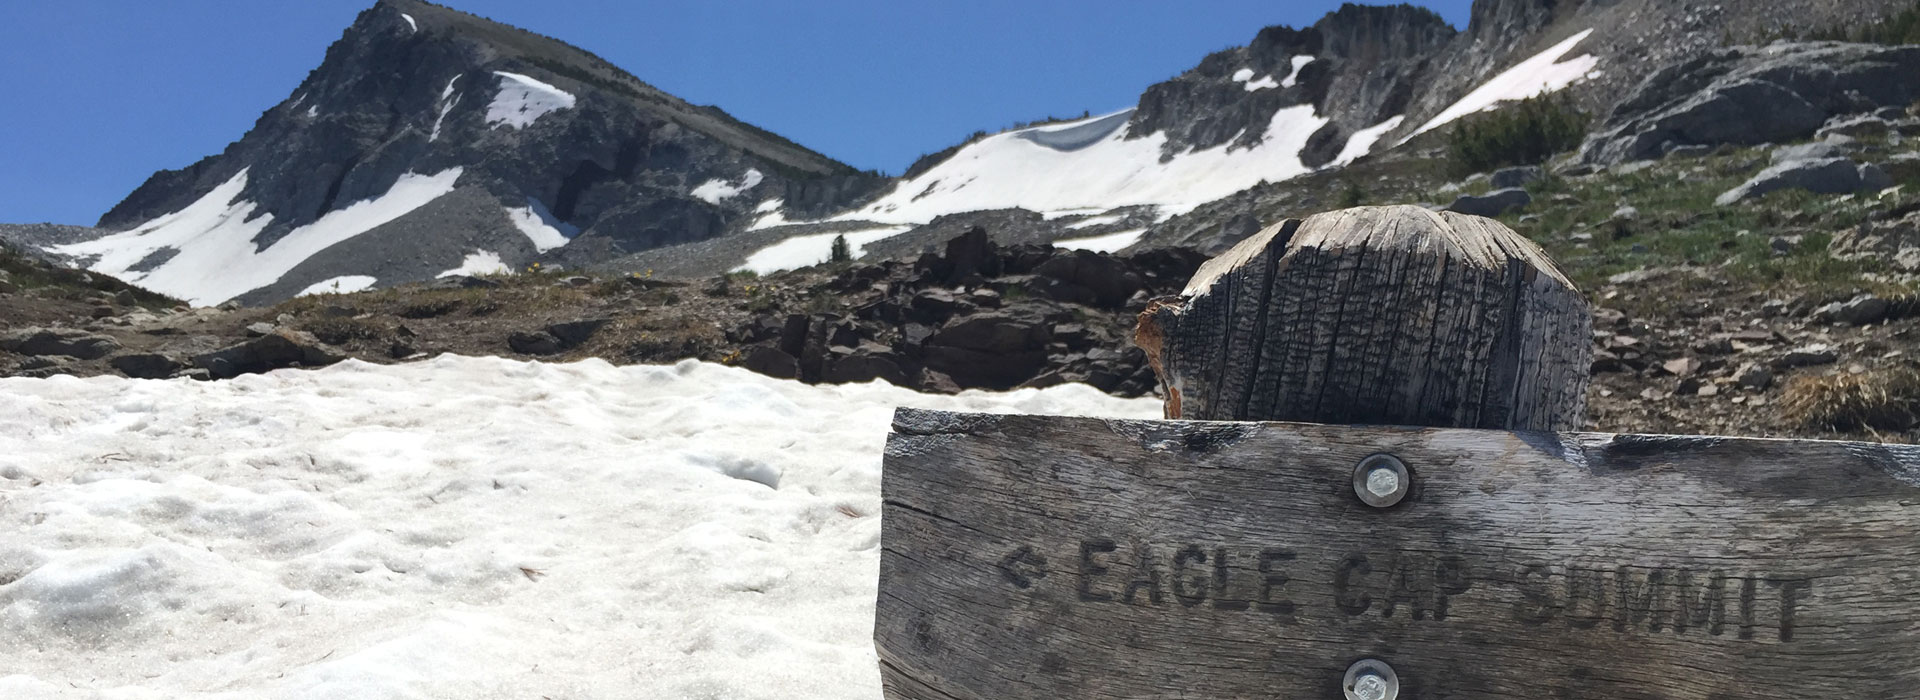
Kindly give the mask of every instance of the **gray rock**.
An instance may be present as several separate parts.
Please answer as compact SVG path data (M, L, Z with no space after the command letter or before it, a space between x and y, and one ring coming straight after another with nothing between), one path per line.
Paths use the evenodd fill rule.
M1446 208L1447 211L1483 217L1496 217L1514 209L1524 207L1531 203L1532 197L1523 189L1500 189L1484 195L1462 195Z
M1801 367L1831 364L1837 360L1837 354L1831 346L1824 344L1811 344L1789 350L1781 359L1781 363L1788 367Z
M1763 391L1771 385L1774 375L1772 370L1764 364L1750 362L1741 366L1735 373L1734 378L1737 383L1743 387L1757 391Z
M1866 325L1884 318L1890 307L1889 301L1870 294L1861 294L1848 301L1828 304L1817 309L1811 314L1815 321L1845 323L1853 325Z
M1874 111L1873 116L1891 123L1905 119L1908 116L1906 110L1896 106L1886 106Z
M1715 146L1689 144L1691 145L1675 145L1665 150L1664 158L1671 159L1689 159L1705 157L1714 151Z
M159 353L132 353L115 356L108 361L111 366L128 377L140 379L165 379L171 377L184 366L181 362L167 355Z
M1520 188L1544 178L1544 170L1538 166L1516 166L1501 169L1493 173L1489 180L1491 188L1498 190Z
M111 337L74 329L48 328L26 328L0 337L0 349L23 355L59 355L84 360L100 359L119 349L121 345Z
M1776 164L1801 161L1830 159L1847 156L1846 150L1839 145L1828 141L1816 141L1807 143L1781 146L1774 149L1771 154L1772 163Z
M1858 165L1857 171L1860 180L1859 191L1864 192L1879 192L1892 186L1893 182L1890 176L1882 169L1875 164L1867 163Z
M561 341L546 331L530 332L515 331L508 336L508 345L514 352L533 355L547 355L556 354L562 351Z
M609 319L603 318L585 319L552 324L546 328L546 332L559 341L561 349L570 349L585 344L603 327L609 323Z
M1831 119L1816 132L1816 138L1826 138L1831 135L1842 135L1852 137L1863 137L1887 134L1892 127L1887 121L1874 116L1842 116Z
M305 332L280 327L269 334L218 350L194 356L191 360L191 365L207 370L212 378L221 379L291 367L321 367L344 360L346 356Z
M797 379L799 375L798 359L774 347L763 345L748 347L739 361L739 366L764 375L782 379Z
M1818 160L1791 161L1769 167L1746 182L1720 195L1715 201L1718 206L1727 206L1783 189L1802 189L1821 194L1845 194L1860 190L1863 186L1859 167L1845 158L1829 158Z
M273 323L265 322L258 322L247 325L245 331L249 337L262 337L273 333L276 327Z
M1901 270L1910 271L1920 270L1920 211L1915 211L1898 220L1865 222L1856 227L1835 232L1828 251L1837 258L1850 260L1866 258L1884 260Z
M1580 160L1594 164L1613 164L1657 158L1666 144L1699 145L1775 143L1810 138L1834 117L1887 106L1906 106L1920 96L1920 47L1827 43L1777 43L1766 46L1733 46L1659 68L1621 100L1581 147Z

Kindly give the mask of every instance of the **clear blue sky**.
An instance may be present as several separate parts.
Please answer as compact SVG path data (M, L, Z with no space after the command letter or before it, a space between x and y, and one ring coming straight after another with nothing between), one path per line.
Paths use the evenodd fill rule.
M1017 121L1125 108L1148 85L1178 74L1212 51L1247 43L1263 25L1308 25L1339 5L1338 0L1208 0L1196 3L1107 0L446 0L447 5L569 41L692 103L710 104L857 167L899 173L918 155L947 147L976 130L996 130ZM0 11L0 222L89 224L156 170L185 166L241 137L262 111L286 98L370 0L6 0ZM1424 1L1458 27L1466 25L1469 0Z

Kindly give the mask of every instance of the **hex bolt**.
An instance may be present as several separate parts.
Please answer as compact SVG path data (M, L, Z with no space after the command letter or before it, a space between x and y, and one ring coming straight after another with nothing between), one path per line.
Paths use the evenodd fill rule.
M1344 695L1347 700L1395 700L1398 694L1399 686L1397 675L1391 667L1382 661L1374 659L1363 659L1352 664L1346 672L1342 685Z
M1400 502L1410 490L1412 482L1411 475L1403 463L1391 454L1379 453L1367 457L1359 462L1355 469L1353 478L1355 494L1365 503L1376 508L1387 508Z

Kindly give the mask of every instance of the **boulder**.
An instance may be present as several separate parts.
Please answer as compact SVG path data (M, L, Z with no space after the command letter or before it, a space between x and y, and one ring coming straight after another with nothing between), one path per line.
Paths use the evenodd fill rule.
M1865 137L1887 134L1891 129L1891 123L1876 116L1866 115L1833 117L1816 132L1816 138L1826 138L1833 135L1853 137Z
M1490 179L1490 186L1496 190L1520 188L1544 178L1544 170L1539 166L1516 166L1501 169L1493 173Z
M1920 97L1920 47L1813 42L1799 43L1782 42L1764 46L1733 46L1660 68L1634 88L1593 131L1581 148L1579 158L1584 163L1607 165L1658 158L1671 145L1757 144L1808 139L1834 118L1890 106L1907 106Z
M1459 213L1490 218L1499 216L1511 210L1527 206L1533 199L1524 189L1511 188L1498 190L1482 195L1461 195L1445 210Z
M1920 270L1920 211L1915 211L1898 220L1865 222L1854 228L1839 231L1832 238L1829 249L1834 256L1843 259L1875 258L1887 261L1901 270L1910 271Z
M1044 348L1051 339L1051 329L1043 317L1021 310L1006 310L980 313L954 319L935 332L927 341L928 345L958 348L990 353L1011 353Z
M109 364L116 370L129 377L139 379L164 379L172 376L184 366L175 358L159 353L130 353L116 356L109 360Z
M798 359L794 356L774 347L762 345L746 348L738 366L765 375L782 379L797 379L799 375Z
M1124 260L1112 256L1084 250L1075 250L1058 255L1038 265L1033 271L1037 279L1057 282L1061 284L1040 284L1036 290L1054 299L1106 308L1117 308L1143 287L1143 282L1138 274L1130 270Z
M191 361L192 365L207 370L212 378L221 379L291 367L320 367L338 362L346 357L307 332L280 328L266 335L215 351L194 356Z
M827 383L859 383L881 379L899 386L913 386L910 379L912 362L889 347L871 342L864 342L853 348L836 347L829 350L827 364L823 369L821 380Z
M0 349L23 355L58 355L84 360L100 359L119 349L121 344L109 336L99 335L76 329L30 327L0 337Z
M609 319L598 318L596 319L586 319L557 323L548 326L545 331L558 341L561 350L570 349L585 344L596 333L609 322Z
M1829 304L1816 309L1813 313L1814 320L1828 322L1836 322L1854 325L1865 325L1883 319L1891 307L1888 301L1871 294L1861 294L1848 301Z
M1787 145L1775 148L1771 153L1772 164L1777 164L1801 161L1822 160L1845 157L1848 153L1841 145L1830 141L1816 141L1807 143Z
M1867 189L1867 184L1862 172L1873 167L1857 165L1844 158L1827 158L1816 160L1789 161L1769 167L1742 184L1720 195L1716 200L1717 205L1724 206L1759 197L1771 192L1786 189L1802 189L1821 194L1845 194ZM1884 172L1875 179L1884 179Z
M556 354L562 351L562 342L552 334L545 331L517 331L510 334L507 340L509 346L514 352L533 355L547 355Z

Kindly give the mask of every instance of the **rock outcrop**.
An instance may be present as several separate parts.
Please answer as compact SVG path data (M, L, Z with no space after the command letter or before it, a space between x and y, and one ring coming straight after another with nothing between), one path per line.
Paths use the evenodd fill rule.
M1905 107L1920 98L1920 47L1824 43L1780 43L1762 47L1738 46L1714 51L1698 58L1664 67L1651 75L1618 104L1582 147L1580 157L1586 163L1609 164L1657 158L1675 147L1694 145L1753 144L1810 138L1833 118L1894 106Z

